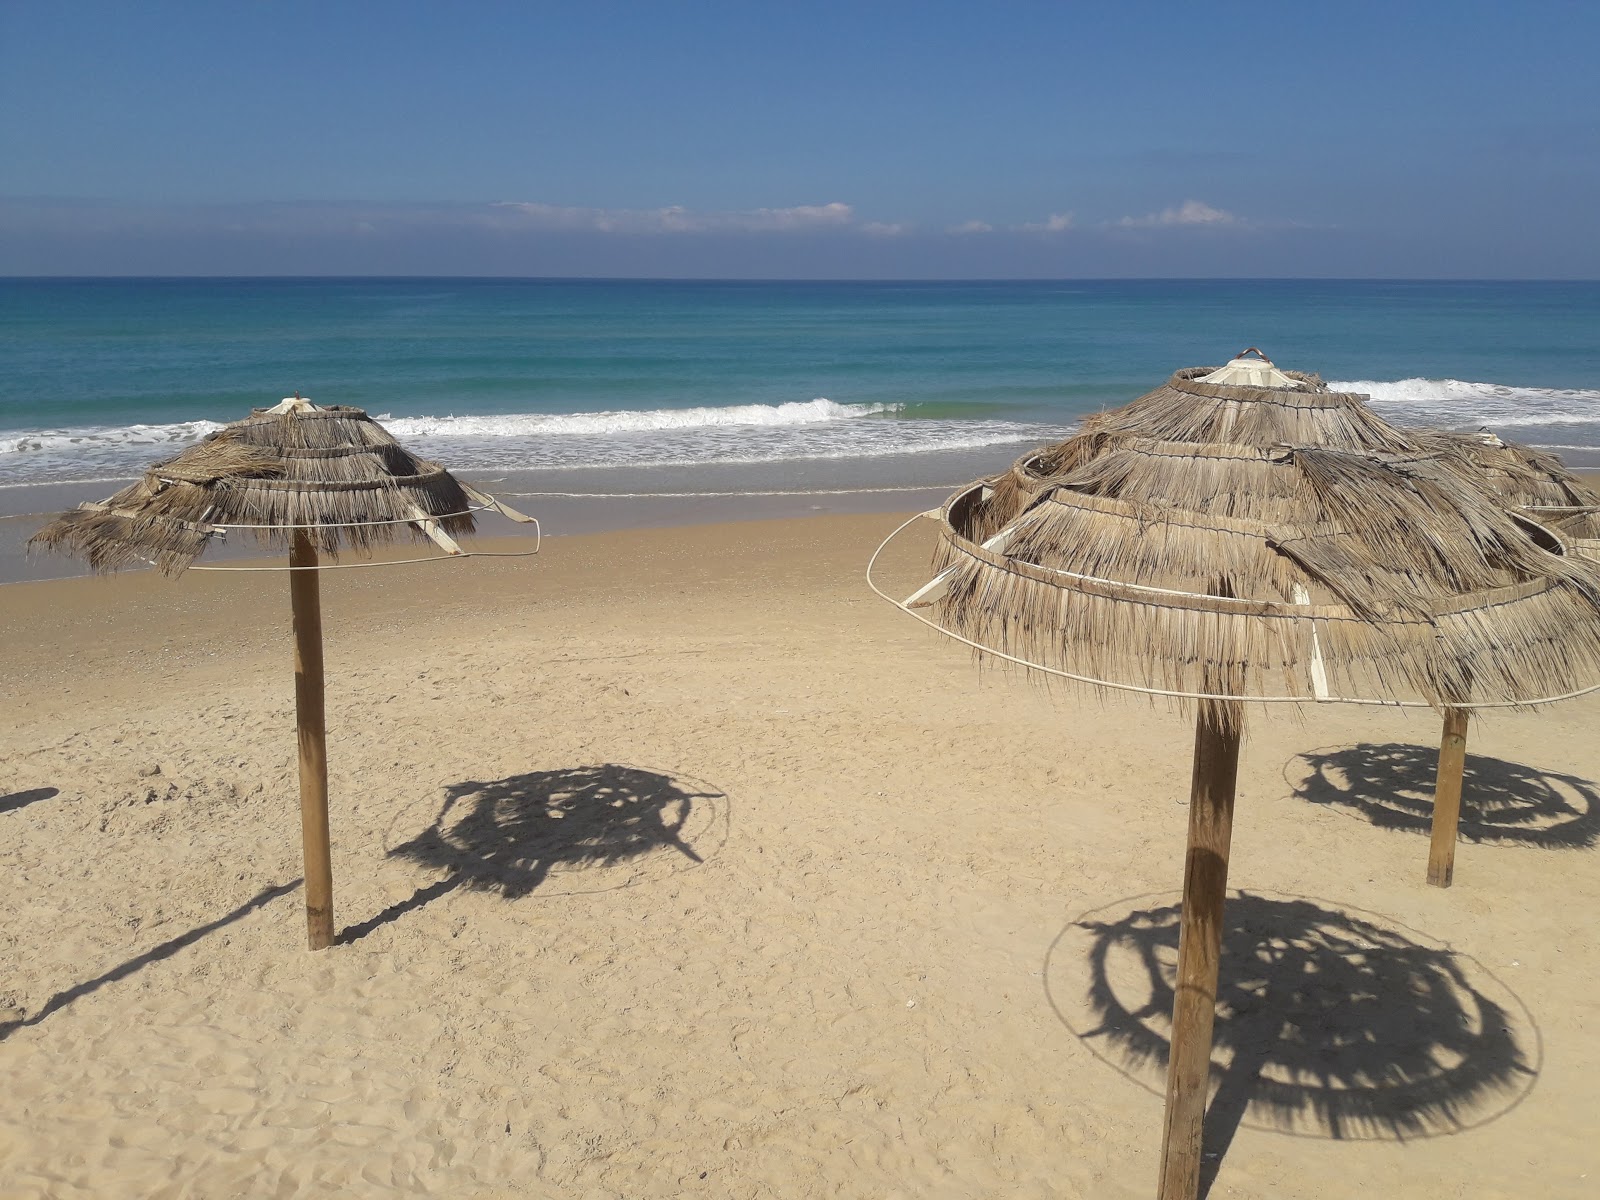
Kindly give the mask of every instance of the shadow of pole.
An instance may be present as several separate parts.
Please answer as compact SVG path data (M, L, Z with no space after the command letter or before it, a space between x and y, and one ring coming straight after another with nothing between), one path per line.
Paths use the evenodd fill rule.
M1229 899L1225 914L1211 1071L1215 1091L1206 1115L1201 1194L1205 1195L1246 1116L1265 1117L1267 1128L1302 1136L1405 1139L1457 1132L1493 1119L1518 1103L1537 1079L1537 1055L1524 1050L1523 1033L1537 1046L1537 1029L1513 996L1488 994L1500 983L1468 957L1428 945L1370 915L1360 916L1301 898L1272 898L1246 893ZM1168 1058L1181 907L1174 903L1141 907L1105 919L1092 913L1064 929L1047 959L1046 989L1059 1016L1095 1054L1154 1093ZM1062 1009L1074 993L1083 997L1076 1020ZM1099 910L1114 914L1144 897Z
M47 786L12 793L0 796L0 814L18 810L33 803L53 798L59 794L59 789Z
M461 887L466 881L466 875L457 874L418 889L409 897L386 908L365 921L348 927L338 934L336 944L345 945L352 944L381 926L392 922Z
M1588 780L1499 759L1468 754L1465 762L1459 835L1469 841L1557 848L1588 848L1600 843L1600 786ZM1362 814L1376 827L1430 833L1439 753L1437 748L1389 742L1322 749L1291 758L1284 775L1297 798Z
M698 809L726 799L725 795L695 782L632 766L604 764L520 774L493 781L466 781L449 787L439 812L426 829L390 850L390 856L408 859L427 868L448 872L445 878L418 889L412 896L343 931L338 940L346 945L458 888L497 892L509 900L523 897L545 884L554 870L616 865L666 849L693 866L703 862L700 854L686 838L686 828ZM637 882L630 878L595 890L612 890Z
M303 880L297 879L288 883L269 887L225 915L160 944L93 979L57 993L37 1012L25 1018L0 1025L0 1042L18 1029L39 1024L54 1013L104 986L121 980L152 964L171 957L182 949L300 887Z

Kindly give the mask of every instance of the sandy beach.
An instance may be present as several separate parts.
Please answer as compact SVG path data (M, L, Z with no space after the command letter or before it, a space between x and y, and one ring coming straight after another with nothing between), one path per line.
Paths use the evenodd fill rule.
M445 1196L450 1197L1147 1197L1154 1184L1193 726L1166 708L1047 690L993 669L872 597L861 577L869 553L900 518L872 512L552 537L538 556L324 575L336 922L342 942L319 955L304 949L287 588L281 575L155 574L8 584L0 589L6 721L0 732L1 911L0 1196L17 1197ZM1600 1193L1600 1053L1598 698L1475 722L1454 888L1423 885L1437 716L1351 709L1251 713L1241 767L1217 1060L1212 1197L1586 1198ZM925 537L884 564L908 592L925 568Z

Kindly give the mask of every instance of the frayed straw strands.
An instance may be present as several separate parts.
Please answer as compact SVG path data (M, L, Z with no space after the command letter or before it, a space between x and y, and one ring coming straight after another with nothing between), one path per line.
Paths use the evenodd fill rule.
M977 519L979 530L991 534L1015 516L1040 488L1127 443L1203 444L1262 450L1291 446L1412 455L1422 448L1411 436L1373 414L1360 395L1330 391L1317 375L1283 371L1294 387L1248 387L1202 382L1219 368L1197 367L1176 371L1166 383L1123 407L1087 417L1079 434L1059 444L1022 456L1008 472L987 481L993 492Z
M1330 391L1317 375L1283 372L1301 386L1293 388L1243 387L1201 381L1217 368L1201 367L1176 371L1166 383L1119 409L1094 415L1084 422L1084 434L1130 432L1145 437L1176 441L1223 443L1261 447L1284 444L1353 451L1402 449L1412 445L1406 435L1371 412L1362 395Z
M1494 495L1580 545L1600 540L1600 494L1577 478L1556 456L1517 443L1507 442L1488 432L1464 434L1419 430L1417 437L1425 449L1439 456L1464 475L1480 479Z
M935 572L946 577L931 617L965 638L1006 654L1117 685L1164 691L1181 700L1214 692L1207 679L1239 676L1238 698L1368 698L1460 706L1534 703L1600 683L1600 569L1543 547L1554 542L1430 459L1399 462L1324 450L1261 450L1144 442L1113 451L1050 483L1003 532L1003 547L989 546L981 483L959 493L943 510Z

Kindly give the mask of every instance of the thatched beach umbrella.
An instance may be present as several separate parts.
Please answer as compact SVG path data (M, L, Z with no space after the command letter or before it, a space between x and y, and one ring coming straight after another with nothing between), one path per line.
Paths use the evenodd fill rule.
M405 536L429 540L449 557L466 557L454 538L473 531L475 511L493 510L518 521L533 521L454 478L443 466L413 456L361 409L341 406L319 407L297 396L231 424L145 473L140 480L105 500L69 511L34 535L29 546L82 556L97 573L150 563L172 577L181 573L212 544L237 530L250 534L262 548L289 552L288 568L230 568L226 569L288 569L295 641L296 701L308 932L311 949L325 949L334 939L327 793L323 661L318 570L344 550L366 551Z
M1175 425L1165 438L1135 436L1107 420L1085 434L1109 434L1115 443L1020 496L1019 511L995 525L996 489L983 480L961 490L935 514L940 532L934 579L897 605L940 631L994 657L1093 687L1164 697L1196 711L1196 734L1161 1187L1163 1200L1193 1197L1197 1190L1236 774L1245 703L1397 705L1461 709L1536 705L1600 688L1600 568L1547 550L1525 524L1437 458L1377 454L1358 445L1336 449L1175 440L1173 436L1226 433L1203 421ZM1209 408L1234 424L1264 418L1253 405L1278 405L1292 416L1352 407L1291 389L1208 381L1196 370L1173 377L1179 395L1194 397L1193 383L1223 390Z
M1502 439L1488 430L1471 433L1446 433L1429 430L1412 431L1423 451L1449 456L1467 470L1481 474L1485 486L1505 504L1551 528L1569 543L1574 552L1600 559L1600 493L1583 483L1556 455Z
M1181 369L1165 384L1125 406L1089 417L1078 435L1020 458L1009 471L989 480L974 519L975 534L988 537L1016 516L1033 496L1096 459L1134 440L1162 439L1178 443L1229 444L1262 449L1285 446L1368 452L1402 463L1422 458L1557 533L1552 551L1600 557L1600 500L1553 457L1483 434L1455 434L1432 430L1402 430L1372 412L1364 395L1331 391L1317 375L1281 370L1252 346L1221 367ZM1451 886L1460 817L1468 709L1447 706L1443 715L1427 878L1433 886ZM1206 488L1224 485L1215 475L1221 460L1195 459L1196 475L1188 481L1194 499L1203 500ZM1206 510L1215 512L1228 498L1220 495Z
M1490 432L1460 433L1420 430L1411 433L1425 453L1435 454L1466 477L1478 481L1503 504L1545 526L1557 536L1556 551L1600 561L1600 494L1583 484L1556 456L1504 440ZM1436 782L1427 879L1431 885L1451 886L1464 778L1468 714L1465 709L1446 709Z

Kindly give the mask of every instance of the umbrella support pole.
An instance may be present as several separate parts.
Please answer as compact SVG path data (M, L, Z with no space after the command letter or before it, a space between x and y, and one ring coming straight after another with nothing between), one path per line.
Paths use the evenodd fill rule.
M1210 1062L1243 708L1237 702L1201 700L1197 719L1179 947L1167 1089L1159 1200L1195 1200L1201 1180L1203 1119L1209 1090Z
M1445 711L1438 766L1427 876L1428 884L1439 887L1451 887L1462 796L1468 710L1448 707Z
M296 530L290 560L290 585L295 645L295 686L308 945L312 951L328 948L333 942L332 874L328 808L323 653L317 552L304 532Z

